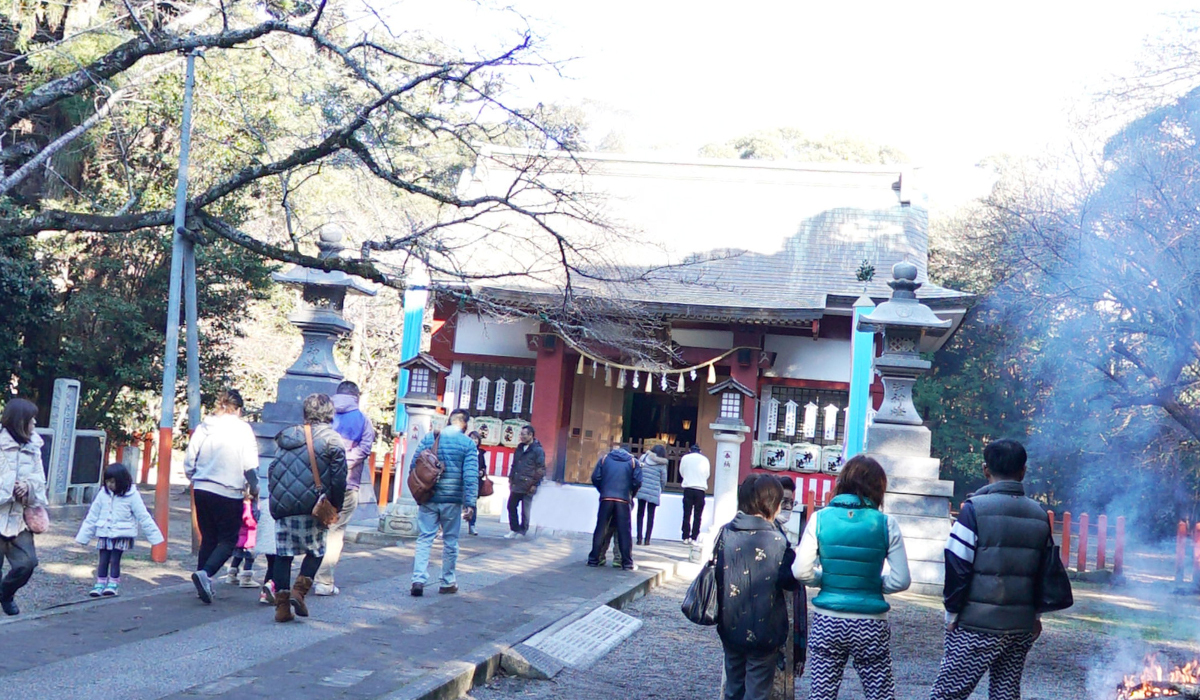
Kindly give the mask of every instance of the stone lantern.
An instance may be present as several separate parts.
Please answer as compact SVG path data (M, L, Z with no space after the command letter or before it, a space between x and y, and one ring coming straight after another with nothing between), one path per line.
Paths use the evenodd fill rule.
M692 559L704 560L711 551L715 534L719 528L733 519L737 511L737 493L741 446L750 430L743 418L743 407L746 397L755 397L754 392L743 384L731 378L707 388L709 393L719 398L718 417L709 427L713 430L717 445L716 449L713 488L713 527L703 536L702 543L693 548Z
M440 403L437 396L437 389L440 378L451 371L426 353L420 353L414 357L399 364L399 370L407 370L408 384L401 399L407 418L405 434L406 451L398 461L395 471L401 490L400 498L389 503L379 519L379 530L382 534L404 537L417 537L417 518L419 507L408 488L406 475L407 465L411 460L412 451L432 428L432 420Z
M251 424L258 441L260 460L260 477L265 478L266 467L276 453L274 438L283 429L303 422L302 401L311 393L324 393L332 396L344 376L336 364L333 351L337 339L353 330L353 324L345 319L343 312L346 295L351 294L375 296L377 287L340 271L322 271L295 265L285 272L271 275L276 282L299 288L301 304L287 319L302 332L304 344L299 357L285 373L277 385L276 401L264 404L260 422ZM344 249L342 228L331 223L321 228L317 255L322 259L339 257Z
M942 555L951 525L949 514L950 498L953 494L953 482L939 480L940 461L930 457L931 435L913 405L913 384L932 364L919 355L922 338L943 336L951 327L951 321L940 319L916 297L918 270L914 264L903 262L893 266L892 297L859 319L857 330L883 333L883 352L873 363L884 384L884 399L867 430L867 454L880 462L889 476L885 510L898 517L905 540L915 592L936 595L941 595L944 575Z

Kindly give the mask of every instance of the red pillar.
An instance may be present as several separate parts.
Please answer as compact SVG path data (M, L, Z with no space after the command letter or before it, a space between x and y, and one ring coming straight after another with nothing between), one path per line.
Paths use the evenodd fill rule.
M1125 520L1124 516L1118 516L1116 523L1116 537L1114 557L1114 575L1121 575L1123 572L1124 546L1125 542Z
M561 480L564 474L570 409L570 395L573 383L567 373L575 368L568 366L564 344L561 339L556 338L553 348L540 347L537 355L534 381L535 387L532 406L531 421L537 436L546 454L546 461L549 473L555 480Z
M1098 517L1097 561L1096 566L1096 571L1104 571L1106 567L1107 539L1107 516L1103 514Z
M1061 547L1060 552L1064 566L1069 566L1071 549L1071 516L1070 512L1065 512L1062 517L1062 528Z
M1085 572L1088 552L1089 528L1089 516L1086 512L1080 516L1079 523L1079 535L1077 541L1078 547L1077 560L1077 571L1081 573Z

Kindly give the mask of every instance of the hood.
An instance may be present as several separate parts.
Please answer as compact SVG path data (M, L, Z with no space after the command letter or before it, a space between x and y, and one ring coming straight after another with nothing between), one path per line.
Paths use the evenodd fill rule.
M767 530L776 530L776 526L772 523L761 517L747 514L743 512L739 511L729 525L730 529L742 531Z
M343 394L335 394L332 398L332 402L336 413L341 414L359 410L359 397Z
M305 433L302 425L297 425L286 428L275 437L276 444L283 450L295 450L306 445Z
M22 446L12 437L6 429L0 429L0 449L7 450L23 449L31 451L39 451L44 443L43 438L36 432L32 434L30 442Z
M611 450L608 456L618 461L633 461L633 456L623 448L618 448Z
M652 452L646 452L643 459L649 464L657 466L666 465L668 460L659 456Z

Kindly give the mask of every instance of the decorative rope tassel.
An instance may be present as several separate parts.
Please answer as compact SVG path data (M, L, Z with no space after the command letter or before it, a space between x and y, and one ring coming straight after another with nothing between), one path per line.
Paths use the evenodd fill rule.
M581 355L578 361L577 368L577 374L581 376L584 372L584 357Z
M653 381L652 374L648 372L647 375L645 385L645 393L651 393L652 389Z
M715 366L712 364L708 364L708 371L707 382L710 384L716 384L716 377Z
M627 375L626 370L622 369L618 374L617 387L619 389L625 389L627 380Z
M591 366L591 376L593 379L596 378L597 374L597 364L593 359Z
M685 385L684 374L680 372L677 390L680 394L685 392Z
M633 373L633 381L632 385L634 389L639 389L639 374L636 370Z
M690 378L693 382L696 381L697 376L697 372L695 368L693 368L690 372Z
M606 387L612 387L612 371L610 366L606 364L604 368L604 383Z
M668 390L668 377L666 373L661 375L660 384L660 389L664 392Z

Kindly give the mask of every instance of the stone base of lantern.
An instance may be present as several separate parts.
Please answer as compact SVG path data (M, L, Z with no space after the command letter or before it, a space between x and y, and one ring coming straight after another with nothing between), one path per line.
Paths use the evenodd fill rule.
M913 583L911 591L920 594L938 596L942 594L944 579L944 550L952 524L950 516L950 500L953 495L954 483L939 479L940 460L930 457L931 432L923 426L917 426L875 423L868 427L868 455L879 461L888 475L888 490L883 510L897 519L904 537Z
M418 534L417 520L419 508L416 502L408 498L403 499L388 504L379 518L379 533L386 535L405 538L416 538Z

